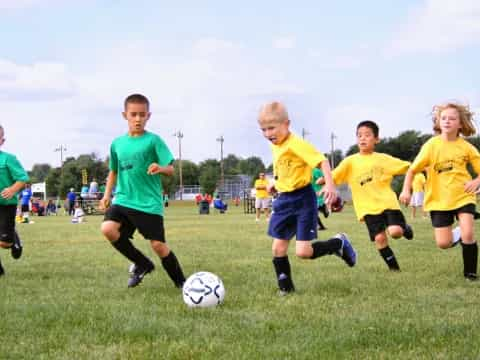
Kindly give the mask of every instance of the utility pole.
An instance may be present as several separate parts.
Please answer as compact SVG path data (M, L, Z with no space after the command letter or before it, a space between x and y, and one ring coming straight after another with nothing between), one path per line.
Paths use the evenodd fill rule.
M304 128L302 128L302 138L305 139L306 135L307 135L311 134Z
M66 152L67 150L66 146L65 146L62 144L60 144L59 147L55 148L54 151L55 152L60 152L60 167L61 173L58 191L58 195L60 196L61 190L61 188L63 184L63 152Z
M181 142L184 135L179 129L178 131L173 134L173 136L177 137L178 141L178 153L179 159L178 157L179 163L179 192L180 200L183 200L183 184L182 165L182 161Z
M330 156L331 168L334 169L335 165L334 153L335 149L335 139L338 137L332 132L330 137L331 141L331 151Z
M221 176L221 186L223 186L224 182L224 172L223 153L223 148L224 138L222 134L221 136L216 139L219 143L220 141L220 158Z

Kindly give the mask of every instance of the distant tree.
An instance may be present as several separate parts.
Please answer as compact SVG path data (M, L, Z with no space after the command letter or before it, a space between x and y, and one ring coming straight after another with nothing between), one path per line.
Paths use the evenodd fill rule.
M341 150L337 149L333 151L333 157L334 163L332 167L336 167L343 159L343 155ZM326 153L325 156L328 160L331 166L332 164L331 153Z
M60 168L51 168L48 174L45 179L47 195L50 196L58 196L59 192L60 180L60 172L61 174Z
M30 180L32 183L43 182L44 182L48 174L51 169L51 165L44 163L42 164L35 164L32 169L29 173Z
M211 194L216 190L218 183L220 179L220 162L215 159L207 159L199 164L199 168L200 174L199 179L199 183L203 192Z
M223 160L224 162L224 171L225 175L236 175L240 174L239 164L241 159L236 156L232 154L230 154Z
M252 178L256 178L260 172L264 172L265 170L265 166L263 162L260 157L254 156L253 156L246 159L244 159L240 160L239 165L239 169L241 174L245 174L251 176Z

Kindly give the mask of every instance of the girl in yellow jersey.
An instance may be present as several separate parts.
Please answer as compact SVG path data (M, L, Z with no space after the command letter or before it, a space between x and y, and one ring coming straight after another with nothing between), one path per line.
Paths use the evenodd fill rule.
M449 248L455 245L457 240L452 232L452 225L455 219L458 220L463 251L464 277L470 280L477 280L477 265L478 249L474 236L474 218L476 214L476 203L475 192L480 184L480 176L473 179L467 169L467 165L471 164L476 174L480 174L480 153L475 147L465 140L462 136L470 136L476 133L472 119L473 115L468 107L455 103L435 106L433 113L433 130L437 134L425 143L408 171L405 180L400 200L406 204L410 201L413 175L427 168L427 180L425 188L425 194L424 207L430 214L437 246L443 249Z
M285 107L277 101L263 106L258 121L263 134L272 144L275 184L275 189L280 193L273 203L272 215L270 219L268 233L273 238L272 249L274 266L281 295L295 291L291 273L290 265L287 254L290 239L296 235L296 256L307 259L314 259L325 255L334 254L340 257L350 266L354 266L356 261L356 254L346 235L341 233L326 241L311 241L317 239L317 206L316 195L311 184L312 170L315 166L321 167L326 182L322 190L327 205L336 199L336 190L332 181L329 164L325 157L310 144L290 132L289 127L290 121ZM273 190L269 184L269 191Z

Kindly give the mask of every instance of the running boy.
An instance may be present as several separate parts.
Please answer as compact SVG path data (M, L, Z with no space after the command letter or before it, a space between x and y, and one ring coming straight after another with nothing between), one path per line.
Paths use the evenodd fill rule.
M393 238L399 238L403 236L408 239L413 239L413 232L411 228L406 222L395 193L390 186L393 176L403 174L407 171L410 163L385 154L375 152L375 146L379 141L379 127L374 121L362 121L357 125L356 134L359 153L347 157L341 161L338 167L334 169L332 175L336 185L347 183L351 189L354 208L358 219L365 222L370 236L370 240L374 242L377 249L390 270L398 271L400 268L393 252L388 243L388 234Z
M424 203L425 211L430 211L430 215L437 246L442 249L446 249L456 245L461 239L464 267L464 278L471 280L477 280L477 269L478 247L474 237L474 218L476 214L476 198L475 191L480 187L480 155L478 150L462 137L474 135L476 131L473 122L473 114L467 106L454 103L447 104L434 107L433 116L433 129L436 135L427 141L422 147L407 173L400 199L403 203L408 204L411 194L412 179L415 174L427 168L427 179L425 187L425 198ZM452 233L452 225L457 218L460 228L459 236ZM477 176L474 180L466 168L470 163Z
M15 156L6 152L0 151L0 247L5 248L10 248L12 257L16 259L20 258L22 254L22 244L15 230L15 221L17 206L17 194L25 185L29 178L25 170ZM5 142L4 129L0 124L0 147ZM5 272L0 260L0 276L4 275Z
M146 124L150 117L149 102L145 96L138 94L134 94L127 97L124 103L123 117L127 120L128 128L128 133L115 139L111 144L110 153L110 169L104 194L99 206L107 210L100 230L111 243L115 249L135 264L135 268L128 282L128 287L134 287L141 283L145 275L154 270L154 265L151 260L136 248L130 240L136 228L149 241L153 250L161 259L161 263L176 287L182 287L185 279L182 269L175 255L165 243L165 238L163 220L163 193L161 175L171 176L174 172L172 154L163 141L159 136L145 130ZM112 189L116 184L116 191L113 205L109 208Z
M273 203L273 211L270 219L268 233L273 239L272 247L273 257L273 263L281 296L295 291L288 255L289 240L296 234L296 255L301 258L314 259L329 254L334 254L340 257L350 266L354 266L356 262L356 253L345 234L338 234L329 240L312 242L317 236L317 206L316 195L311 185L312 167L321 166L325 179L325 185L322 191L328 204L336 199L336 190L332 181L329 164L325 157L310 144L290 132L289 128L290 122L287 111L283 104L276 102L263 105L258 120L263 136L271 142L274 166L275 190L280 193Z

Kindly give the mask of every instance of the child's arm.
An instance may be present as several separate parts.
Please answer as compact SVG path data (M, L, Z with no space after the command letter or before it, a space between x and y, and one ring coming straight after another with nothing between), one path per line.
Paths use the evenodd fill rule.
M17 181L9 187L5 188L1 191L1 194L2 198L9 200L10 199L17 193L24 188L25 184L25 182L21 181Z
M169 176L172 176L174 173L174 169L173 165L169 164L169 165L163 167L161 166L157 163L154 163L150 164L146 172L150 175L161 174Z
M99 203L99 206L101 210L105 210L110 206L110 202L112 191L113 188L116 183L117 177L117 173L111 170L110 171L108 175L104 194L102 198Z
M476 192L480 190L479 188L480 184L480 175L464 184L466 185L465 186L464 188L467 193L478 193Z
M406 205L409 205L411 197L411 191L414 174L413 170L409 169L406 174L403 185L402 191L399 196L399 201Z
M328 160L325 160L321 162L320 166L323 172L324 176L325 185L324 186L320 192L320 194L324 195L325 204L326 203L328 207L330 204L334 203L337 197L337 193L335 185L332 178L330 166Z

